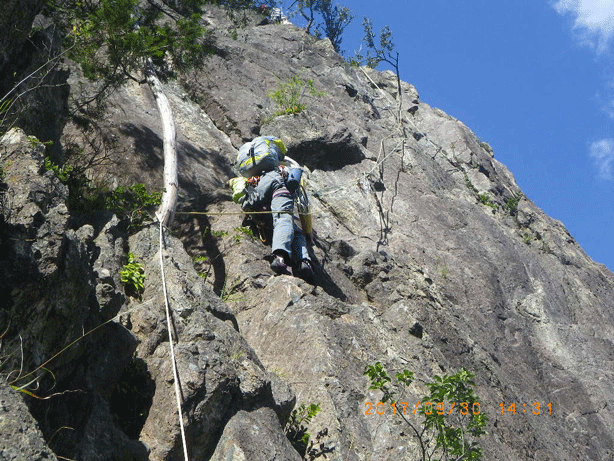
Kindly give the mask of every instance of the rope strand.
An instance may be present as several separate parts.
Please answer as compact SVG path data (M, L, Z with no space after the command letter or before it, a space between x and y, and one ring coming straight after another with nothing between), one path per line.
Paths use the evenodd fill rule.
M189 461L183 419L181 404L181 394L179 386L179 379L176 360L175 358L172 334L172 329L170 309L168 298L164 269L162 247L163 249L163 225L160 220L160 234L159 249L160 265L163 291L166 311L167 325L172 364L174 383L179 419L185 461Z

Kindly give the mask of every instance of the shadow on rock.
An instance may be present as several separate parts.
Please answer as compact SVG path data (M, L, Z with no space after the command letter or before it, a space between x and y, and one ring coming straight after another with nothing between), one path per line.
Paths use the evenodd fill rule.
M163 160L157 153L162 151L163 147L162 141L158 135L150 129L144 126L139 127L130 123L126 123L120 129L121 133L134 139L134 147L137 157L141 159L142 166L148 170L156 171L162 169L164 164Z

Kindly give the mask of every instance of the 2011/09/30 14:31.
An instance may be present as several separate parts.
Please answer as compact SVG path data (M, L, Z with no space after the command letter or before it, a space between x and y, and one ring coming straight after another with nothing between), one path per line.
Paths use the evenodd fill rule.
M418 402L413 406L412 416L419 410L421 403L423 406L421 412L427 415L431 415L435 412L440 415L450 415L456 409L462 415L466 415L470 413L474 415L479 415L481 411L481 407L479 402L467 403L469 402L460 402L462 403L452 402L448 403L447 408L445 402ZM380 401L374 404L367 401L365 404L365 415L385 415L385 403ZM392 408L394 415L398 411L404 415L409 404L408 402L393 402L388 405Z
M546 414L545 408L542 413L542 406L539 402L535 402L529 405L530 410L531 409L530 413L527 409L527 404L525 403L522 404L518 403L518 412L521 413L537 415ZM508 404L502 402L499 405L501 409L501 415L504 415L505 411L516 415L517 410L516 406L516 402L514 402L508 405ZM547 414L552 416L552 404L553 403L549 402L544 406L548 408ZM522 407L522 410L519 408Z

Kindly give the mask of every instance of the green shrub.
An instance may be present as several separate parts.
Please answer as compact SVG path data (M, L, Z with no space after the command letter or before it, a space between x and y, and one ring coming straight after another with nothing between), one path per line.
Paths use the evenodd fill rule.
M506 203L505 208L509 213L513 215L517 212L519 203L522 198L524 197L522 193L518 192L520 193L514 195L514 196L507 199Z
M148 209L160 205L163 193L159 192L148 193L145 184L135 184L127 188L123 187L119 187L106 198L106 208L114 213L121 219L127 219L130 228L138 228L142 226L145 220L149 218Z
M293 410L285 429L285 433L295 450L304 457L308 448L311 435L307 430L307 426L322 408L317 404L311 404L307 406L303 404Z
M128 263L120 270L121 281L126 287L130 294L140 297L144 289L145 274L142 265L136 261L135 255L131 253L128 253Z
M157 4L135 0L100 0L96 2L70 0L52 8L53 13L63 18L63 23L72 30L66 34L65 45L69 52L69 57L80 64L85 77L101 81L101 89L95 100L102 105L111 92L130 80L141 82L140 75L144 64L149 58L162 72L185 71L203 65L205 57L213 52L213 36L200 23L204 1L198 0L185 3L181 12L177 9L162 22L163 11Z
M312 96L317 97L325 96L326 92L318 92L315 88L313 79L303 79L297 76L293 76L285 82L281 83L279 89L273 92L269 93L269 95L277 105L279 110L274 115L286 115L298 113L304 110L307 106L303 103L303 99L306 93Z
M479 400L473 389L475 385L473 379L474 375L463 368L454 375L433 376L433 382L425 383L430 392L413 405L399 400L395 397L413 382L414 373L407 370L396 374L394 383L382 363L378 362L373 365L367 365L364 374L371 380L369 389L382 391L381 404L389 403L394 415L402 418L412 430L419 443L422 461L435 459L448 460L482 460L482 450L477 440L486 433L485 428L488 419L486 414L482 412ZM417 414L423 418L419 426L409 419Z
M498 205L496 203L492 201L488 195L488 194L483 193L485 194L478 194L477 199L478 197L479 202L486 206L487 206L494 209L498 209Z
M71 176L72 170L73 172L73 167L67 164L60 166L54 163L48 155L44 160L44 167L46 171L53 171L55 175L62 183L62 184L67 185ZM32 143L32 139L37 139L35 138L28 138Z
M364 55L358 52L355 52L354 60L370 68L375 69L381 62L385 62L394 67L396 75L399 76L399 53L394 51L395 45L392 40L392 32L387 25L379 32L379 40L376 40L376 35L373 31L373 22L368 18L364 17L362 23L364 31L364 36L362 40L366 43L366 54Z

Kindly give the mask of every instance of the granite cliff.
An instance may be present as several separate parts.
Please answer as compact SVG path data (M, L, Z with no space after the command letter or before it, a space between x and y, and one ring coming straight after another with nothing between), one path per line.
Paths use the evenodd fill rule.
M227 16L213 8L203 18L215 32L217 51L202 69L165 83L178 131L180 198L177 216L160 252L159 228L153 223L134 233L109 212L74 213L69 205L69 189L44 165L45 141L57 138L52 155L61 162L61 146L72 146L105 159L89 177L114 186L145 183L151 191L162 189L162 142L155 104L146 86L130 82L113 95L106 113L99 118L68 117L70 98L91 85L68 59L50 78L55 79L43 101L64 101L42 106L1 140L0 317L2 380L0 384L0 455L1 459L183 460L174 393L159 258L165 267L190 460L244 460L301 459L284 435L283 427L295 405L318 403L322 409L308 427L313 441L306 459L349 460L417 459L417 443L402 420L391 415L365 415L365 402L377 402L382 396L368 389L364 366L380 361L392 371L413 370L417 377L406 398L419 401L431 377L465 368L475 374L476 389L490 422L481 443L487 460L610 460L614 455L614 413L609 402L614 395L614 274L587 256L562 224L546 216L518 187L511 172L494 157L496 153L461 122L420 100L417 89L403 81L399 102L395 74L350 66L335 52L328 40L318 40L292 25L252 23L230 34ZM315 286L289 276L273 276L266 259L270 248L250 235L226 184L239 146L257 135L280 136L288 147L288 155L309 168L309 191L313 208ZM305 111L279 117L269 94L294 75L311 80L323 96L304 96ZM130 250L145 270L145 289L138 298L127 296L118 276ZM6 72L17 58L0 39L0 72ZM552 414L522 413L522 404L551 403ZM502 411L499 404L516 404L517 413ZM30 2L35 14L42 2ZM24 22L34 19L23 9Z

